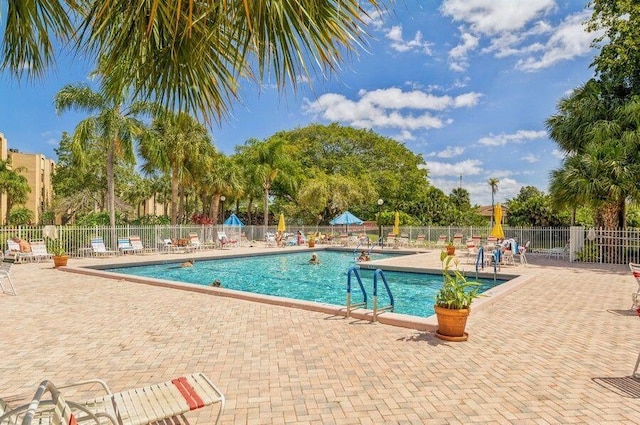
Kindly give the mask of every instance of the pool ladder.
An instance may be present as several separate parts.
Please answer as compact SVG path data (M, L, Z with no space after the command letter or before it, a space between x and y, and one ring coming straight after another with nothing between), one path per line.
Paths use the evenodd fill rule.
M475 263L476 279L478 278L479 267L484 271L484 247L480 246L476 259ZM500 249L496 249L493 253L494 262L493 267L493 271L494 283L497 278L497 272L499 267L498 265L500 261L501 254Z
M389 311L393 312L395 303L394 299L385 276L381 269L375 269L373 277L373 321L376 322L378 314L385 311ZM347 281L347 294L346 298L347 306L347 317L350 317L352 310L362 307L367 308L367 294L360 275L358 266L354 266L348 270ZM379 277L382 280L390 301L390 305L379 307L378 304L378 281ZM363 302L359 303L352 303L351 297L352 279L354 275L363 295Z

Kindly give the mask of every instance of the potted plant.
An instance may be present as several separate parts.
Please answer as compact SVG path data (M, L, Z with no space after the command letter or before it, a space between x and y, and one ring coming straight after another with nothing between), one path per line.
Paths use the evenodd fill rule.
M310 248L314 248L315 246L315 237L314 235L310 235L308 238L308 247Z
M58 240L59 241L50 241L48 249L51 254L52 254L55 268L67 265L68 259L69 258L66 253L64 246L63 247L62 241Z
M436 296L434 309L437 316L438 324L438 329L436 332L436 336L442 339L452 341L465 341L468 337L468 333L464 332L472 301L479 296L480 282L472 281L468 281L458 267L459 260L451 256L448 256L444 250L441 254L441 260L443 263L443 284Z
M452 241L448 241L446 244L445 248L446 250L446 255L449 256L454 256L455 254L455 246Z

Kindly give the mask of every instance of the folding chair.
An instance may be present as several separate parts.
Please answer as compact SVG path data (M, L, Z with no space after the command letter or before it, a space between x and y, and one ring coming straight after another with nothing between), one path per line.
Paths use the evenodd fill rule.
M42 381L31 403L7 411L0 416L0 424L73 424L88 422L98 425L108 423L116 425L143 425L155 423L173 423L170 419L209 405L220 403L220 408L214 424L218 423L225 405L225 398L221 391L203 374L197 373L159 384L113 393L104 381L95 379L57 387L51 381ZM60 391L61 389L92 384L99 384L107 394L81 402L66 401ZM45 395L50 393L50 399Z

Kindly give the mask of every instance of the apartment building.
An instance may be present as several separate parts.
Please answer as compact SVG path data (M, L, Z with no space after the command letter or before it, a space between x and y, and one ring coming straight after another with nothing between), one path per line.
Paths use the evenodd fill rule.
M31 191L28 195L28 199L25 206L34 213L34 223L40 223L43 212L50 206L53 198L53 191L51 182L51 178L55 169L55 162L41 154L22 153L15 150L11 150L8 146L8 142L3 133L0 133L0 159L4 161L10 159L12 169L23 168L19 173L26 177L28 183ZM7 209L7 199L6 194L0 192L0 225L6 225Z

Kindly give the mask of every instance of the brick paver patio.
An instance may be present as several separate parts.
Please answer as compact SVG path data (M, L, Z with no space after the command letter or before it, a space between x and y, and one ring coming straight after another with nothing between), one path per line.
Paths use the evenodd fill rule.
M105 379L115 391L163 381L198 370L206 374L223 390L228 402L221 422L225 424L469 424L640 423L640 384L629 377L640 348L640 318L630 314L631 292L638 288L626 267L585 265L529 255L530 266L508 267L508 272L535 276L534 280L471 316L467 328L471 338L465 343L451 343L436 339L433 333L333 316L327 314L52 270L52 262L13 266L12 273L18 296L0 295L0 396L15 404L28 399L44 378L60 383L96 377ZM186 415L189 424L211 424L213 408ZM414 257L416 264L438 266L437 251ZM71 266L105 263L112 260L71 259ZM234 253L257 251L261 248L237 248ZM224 253L220 250L204 252L208 255Z

